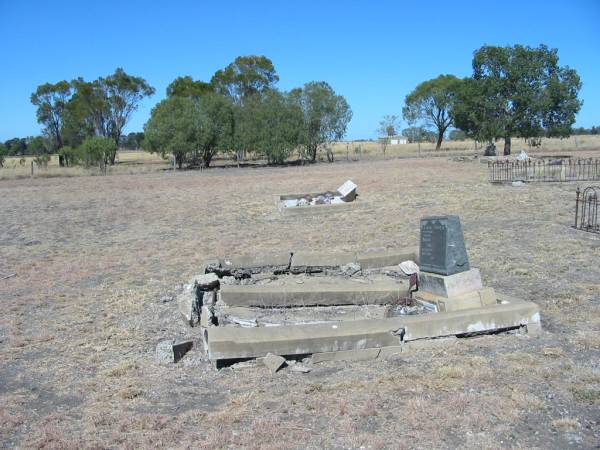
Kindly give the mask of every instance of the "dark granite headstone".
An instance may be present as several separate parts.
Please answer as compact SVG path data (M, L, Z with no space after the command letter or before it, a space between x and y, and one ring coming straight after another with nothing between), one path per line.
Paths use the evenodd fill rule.
M470 269L468 257L465 246L461 223L459 217L450 215L452 216L438 216L428 217L421 219L420 230L420 271L429 272L444 275L450 275L466 271Z

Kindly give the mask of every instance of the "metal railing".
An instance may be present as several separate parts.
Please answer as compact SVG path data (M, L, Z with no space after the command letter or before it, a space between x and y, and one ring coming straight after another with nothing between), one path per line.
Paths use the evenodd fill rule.
M588 158L590 159L572 159L559 159L527 160L523 161L517 160L503 160L488 162L489 180L492 183L501 183L517 181L534 182L556 182L579 181L589 181L600 180L600 159Z
M576 191L575 223L574 228L584 231L600 234L599 210L600 202L600 186L590 186L581 191L579 186Z

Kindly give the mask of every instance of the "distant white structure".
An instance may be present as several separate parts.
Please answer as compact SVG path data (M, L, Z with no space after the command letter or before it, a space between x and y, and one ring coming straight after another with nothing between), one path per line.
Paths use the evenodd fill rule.
M390 141L390 145L403 145L408 143L408 139L406 137L398 135L394 136L391 136L389 137Z

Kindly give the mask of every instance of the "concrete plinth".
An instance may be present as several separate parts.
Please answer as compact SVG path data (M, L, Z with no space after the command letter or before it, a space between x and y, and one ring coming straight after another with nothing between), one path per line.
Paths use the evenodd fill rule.
M419 277L419 290L425 292L444 297L455 297L470 292L482 289L482 283L479 269L473 268L469 270L452 275L443 275L427 272L420 272Z
M413 295L416 299L435 304L440 312L447 312L475 308L479 308L496 304L497 302L497 298L494 289L489 287L452 297L446 297L437 295L422 291L418 291Z
M270 285L251 285L247 286L231 285L222 285L220 293L221 299L227 306L285 307L295 306L336 305L390 304L405 296L408 289L408 282L385 281L374 284L364 284L348 280L341 280L333 284L320 283L316 281L310 283L308 279L301 284L292 281L284 286Z

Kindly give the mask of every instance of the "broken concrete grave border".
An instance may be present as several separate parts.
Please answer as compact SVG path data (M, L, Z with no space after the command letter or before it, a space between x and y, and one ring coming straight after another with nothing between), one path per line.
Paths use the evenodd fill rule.
M262 357L269 353L287 356L397 347L417 341L451 337L466 337L476 334L492 333L500 331L525 328L528 333L537 333L540 329L540 319L539 308L534 303L501 297L502 303L488 307L427 315L396 317L383 319L350 321L331 324L316 324L258 328L224 327L208 327L206 336L209 360L216 361L234 359Z
M312 324L301 324L259 327L255 324L215 326L210 310L219 302L230 307L291 307L296 306L354 304L359 297L362 304L389 303L393 297L398 298L406 286L400 282L397 287L387 288L377 284L365 286L358 284L350 289L344 290L334 284L331 289L322 289L316 293L302 285L289 287L283 292L275 286L265 285L240 286L220 284L216 289L203 275L212 274L217 276L254 277L277 273L283 275L328 273L331 269L339 278L344 276L340 268L349 263L359 265L362 271L376 270L408 260L418 261L418 248L398 248L359 252L332 253L282 252L230 258L214 258L205 263L200 274L194 278L181 295L180 311L189 324L200 322L206 353L216 366L250 358L262 358L271 353L289 358L313 355L313 361L355 358L363 359L380 358L424 347L426 342L441 345L454 342L458 338L517 329L534 335L541 330L539 308L533 303L498 295L490 288L473 289L452 298L419 291L415 297L434 305L435 314L346 321Z

